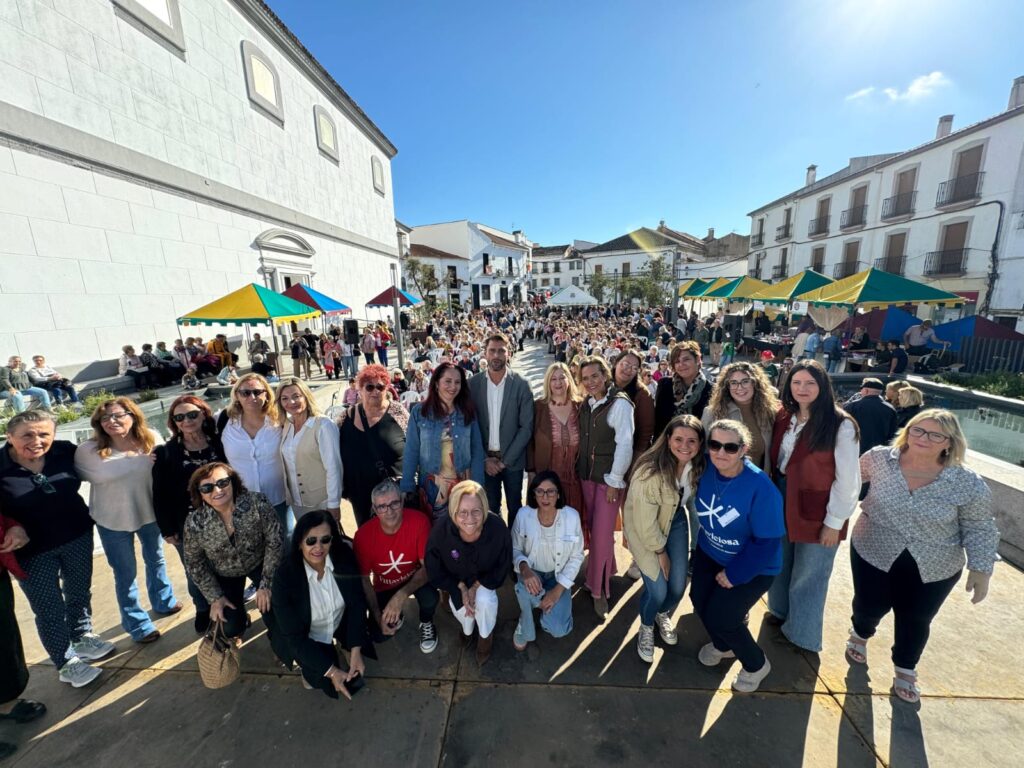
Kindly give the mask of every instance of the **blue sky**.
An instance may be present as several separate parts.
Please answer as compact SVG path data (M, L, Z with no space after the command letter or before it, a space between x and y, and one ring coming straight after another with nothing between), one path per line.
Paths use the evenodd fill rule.
M601 242L664 218L669 226L703 236L710 226L719 234L750 231L747 212L802 185L807 165L817 163L820 177L844 166L850 156L903 150L933 138L938 116L955 113L954 130L1004 110L1013 78L1024 74L1024 3L1019 0L708 0L704 1L518 0L514 2L435 0L268 0L275 11L400 149L392 165L397 217L410 226L466 218L509 230L520 229L538 244L564 243L576 238Z

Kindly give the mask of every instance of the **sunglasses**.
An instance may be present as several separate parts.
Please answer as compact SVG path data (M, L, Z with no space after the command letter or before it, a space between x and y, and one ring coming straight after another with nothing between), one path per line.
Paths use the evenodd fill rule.
M265 395L265 390L259 389L242 389L238 391L238 396L245 398L259 398Z
M328 534L320 537L312 536L306 537L304 541L306 546L310 547L315 546L318 542L322 545L327 545L331 543L333 539L332 535Z
M173 421L177 423L183 423L185 420L194 421L202 415L201 411L196 410L184 413L179 413L172 416Z
M228 487L232 482L231 477L226 477L218 480L218 481L199 484L198 489L201 494L209 494L213 492L215 488L218 489L223 489Z
M364 387L365 390L370 391L375 391L382 392L386 390L388 386L381 384L366 384Z
M31 475L31 480L34 485L42 490L43 494L52 494L57 492L54 486L50 482L48 478L42 473Z
M737 454L743 446L741 444L729 442L730 443L723 443L709 438L708 443L709 452L716 452L720 450L725 450L726 453L732 455Z

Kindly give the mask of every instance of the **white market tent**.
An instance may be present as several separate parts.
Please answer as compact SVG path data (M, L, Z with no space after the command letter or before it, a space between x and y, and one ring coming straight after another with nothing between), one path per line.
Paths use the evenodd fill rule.
M599 303L596 298L583 289L577 286L566 286L547 300L548 306L594 306Z

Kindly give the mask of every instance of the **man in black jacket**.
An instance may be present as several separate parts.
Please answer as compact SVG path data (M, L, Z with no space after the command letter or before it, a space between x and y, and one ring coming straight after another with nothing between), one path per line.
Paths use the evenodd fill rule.
M884 386L879 379L871 377L862 380L860 392L844 404L845 410L855 419L860 428L860 453L862 454L874 447L888 444L896 433L897 417L896 410L883 398Z

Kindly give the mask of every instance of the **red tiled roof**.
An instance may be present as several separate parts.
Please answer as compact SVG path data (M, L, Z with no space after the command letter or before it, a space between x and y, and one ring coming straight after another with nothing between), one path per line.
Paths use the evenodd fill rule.
M524 251L529 250L526 246L496 235L486 230L480 230L496 245L524 250Z
M422 244L411 244L409 250L410 256L417 258L451 259L468 260L467 257L461 256L454 254Z

